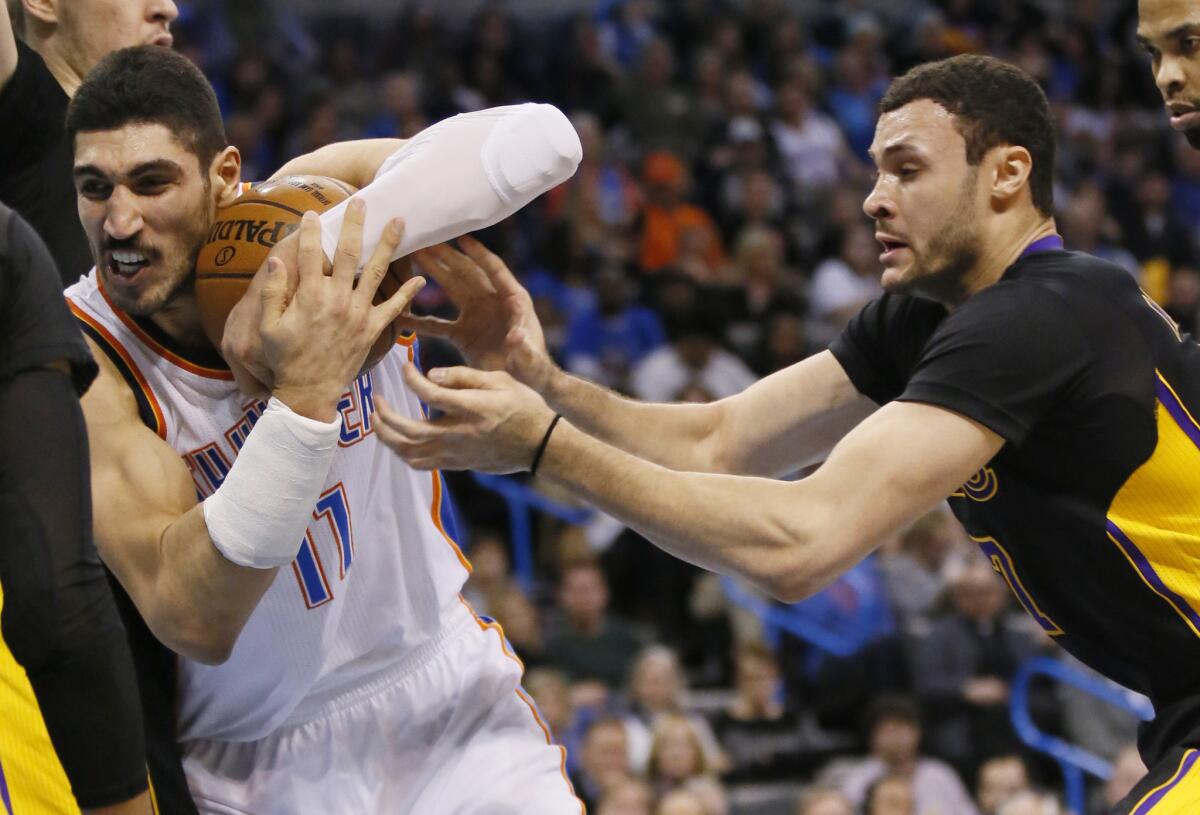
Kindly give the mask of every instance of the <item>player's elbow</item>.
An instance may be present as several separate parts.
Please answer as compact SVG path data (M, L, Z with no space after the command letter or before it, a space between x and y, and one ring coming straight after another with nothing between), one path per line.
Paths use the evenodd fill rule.
M237 640L238 632L229 630L226 626L199 621L195 621L186 625L176 627L169 638L164 638L173 650L179 654L197 662L211 666L221 665L229 660Z
M759 574L756 581L760 587L778 601L789 604L799 602L816 594L825 588L853 563L853 553L861 550L857 541L851 540L846 531L829 528L811 518L807 522L786 530L785 536L773 546L775 556L760 559Z

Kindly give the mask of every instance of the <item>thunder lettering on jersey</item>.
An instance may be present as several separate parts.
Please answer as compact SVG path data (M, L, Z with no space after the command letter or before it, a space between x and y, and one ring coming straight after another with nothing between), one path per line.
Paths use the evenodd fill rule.
M305 721L334 698L381 675L437 634L445 616L455 609L469 566L443 524L443 485L439 475L414 471L379 442L374 431L375 401L380 396L408 416L423 417L420 401L404 385L401 366L414 358L414 339L401 340L373 369L355 380L337 403L341 424L338 450L292 567L280 569L240 636L228 662L210 667L182 657L179 661L179 731L181 739L254 740L282 726ZM116 310L104 294L94 272L67 291L69 302L84 331L114 363L135 396L143 423L177 451L187 466L201 499L219 488L266 405L241 396L227 369L218 368L219 360L198 361L184 356L146 320L137 320Z

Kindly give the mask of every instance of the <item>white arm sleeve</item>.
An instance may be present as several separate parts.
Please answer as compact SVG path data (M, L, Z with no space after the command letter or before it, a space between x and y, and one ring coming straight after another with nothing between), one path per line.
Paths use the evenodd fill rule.
M363 233L362 260L369 259L388 220L403 217L406 231L393 259L494 224L516 212L539 195L573 176L583 154L577 134L565 115L552 105L528 103L457 115L432 126L413 137L383 163L372 183L351 197L366 200L367 210ZM328 258L333 257L348 200L321 214L323 248Z

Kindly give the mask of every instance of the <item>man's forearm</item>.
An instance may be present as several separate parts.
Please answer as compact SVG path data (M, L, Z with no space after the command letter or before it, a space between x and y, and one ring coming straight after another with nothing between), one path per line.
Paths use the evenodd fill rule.
M371 182L384 162L405 144L407 140L379 138L332 143L291 160L273 174L272 178L294 175L321 175L337 179L360 189Z
M155 635L173 650L202 663L219 664L228 658L244 625L275 578L277 568L259 569L236 565L220 553L208 534L202 504L198 504L164 531L154 593L156 608L142 613Z
M633 455L673 470L700 472L724 472L719 453L722 408L720 403L694 404L690 403L668 404L643 402L627 398L606 388L556 369L540 392L550 406L586 433Z
M804 501L804 484L759 478L690 472L674 472L598 441L567 422L559 422L545 453L538 472L602 511L612 515L672 555L712 571L741 576L781 599L794 600L813 592L836 575L824 558L812 556L823 507L817 502Z

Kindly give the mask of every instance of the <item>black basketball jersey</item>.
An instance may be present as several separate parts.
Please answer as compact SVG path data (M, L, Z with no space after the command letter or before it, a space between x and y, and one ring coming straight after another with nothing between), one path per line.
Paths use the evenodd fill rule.
M1086 254L1054 250L1024 255L999 280L950 313L937 303L908 296L886 294L863 309L830 348L859 391L881 404L894 399L939 405L987 426L1007 441L993 460L950 497L951 508L1023 605L1047 634L1096 670L1151 697L1160 715L1142 743L1148 762L1200 722L1200 570L1200 347L1177 327L1124 270Z

